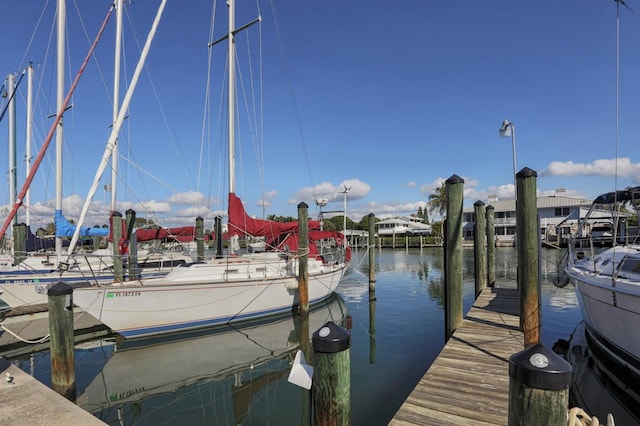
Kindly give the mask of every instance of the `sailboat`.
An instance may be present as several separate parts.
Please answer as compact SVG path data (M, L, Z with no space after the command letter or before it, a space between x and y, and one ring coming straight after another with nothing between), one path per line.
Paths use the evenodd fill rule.
M620 211L620 206L627 203L634 209L637 217L640 204L640 186L604 193L596 198L582 223L586 223L592 211L599 206L608 207L612 213L613 230L612 247L602 251L592 246L590 250L579 250L575 244L575 235L569 245L569 254L565 269L570 281L574 285L588 333L607 355L625 368L628 373L640 380L640 300L640 244L637 232L634 238L624 234L620 216L629 216ZM622 0L616 0L617 12L617 31L619 32L619 12L620 4L626 6ZM580 237L582 229L577 230ZM619 42L616 48L619 52Z
M74 292L74 303L124 337L132 338L256 320L296 309L299 304L299 257L307 256L308 288L308 300L311 305L324 301L334 293L348 265L350 254L343 233L320 230L320 221L308 221L308 248L299 249L300 237L298 222L279 223L250 217L245 211L235 187L235 115L235 34L250 24L235 29L235 1L231 0L227 2L229 18L229 27L225 37L229 48L227 58L228 80L228 145L229 158L228 231L231 238L243 236L265 237L265 252L241 254L234 253L176 268L164 277L78 288Z
M21 262L10 266L5 258L0 271L0 297L8 306L13 307L47 303L46 289L60 280L72 286L86 286L111 283L116 279L114 272L114 260L119 257L126 260L126 255L117 249L118 253L114 255L114 250L101 249L88 253L74 251L75 245L79 237L107 237L112 240L111 230L71 224L62 214L62 160L59 148L57 153L56 170L55 253L43 254L28 257ZM29 171L20 195L13 204L13 209L5 221L0 235L4 236L6 230L22 204L23 194L26 194L33 177L55 131L57 144L62 144L62 129L61 120L70 98L113 10L117 10L118 20L117 25L114 94L114 119L115 123L112 138L116 138L126 110L118 111L119 51L123 1L118 0L110 8L99 32L68 94L64 98L64 59L66 8L66 0L57 0L57 25L58 29L57 52L57 116L36 160L34 169ZM166 253L158 251L138 251L137 256L137 268L140 272L139 276L147 278L163 276L176 266L192 262L191 256L185 253L176 252ZM193 235L193 227L182 227L169 230L139 230L139 241L148 241L186 232L184 228L189 228ZM64 260L62 255L63 237L74 237L68 248L68 253ZM128 103L135 87L135 82L129 89L124 103ZM160 16L164 7L162 2L158 15ZM112 201L112 209L115 209L115 197ZM142 57L140 63L145 63Z

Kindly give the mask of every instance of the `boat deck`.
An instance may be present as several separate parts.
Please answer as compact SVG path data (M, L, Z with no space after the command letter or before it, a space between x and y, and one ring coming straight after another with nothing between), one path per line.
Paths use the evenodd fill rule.
M393 418L390 425L500 425L508 425L509 364L510 356L523 350L523 334L519 329L519 306L517 289L507 288L486 288L481 293L459 327L448 341L442 351Z

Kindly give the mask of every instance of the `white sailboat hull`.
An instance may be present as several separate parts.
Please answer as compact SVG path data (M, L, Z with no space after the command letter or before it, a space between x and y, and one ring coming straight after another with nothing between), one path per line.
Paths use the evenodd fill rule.
M227 259L215 259L205 263L198 263L179 268L162 278L76 289L73 296L74 303L124 337L140 337L259 319L292 310L298 303L298 279L291 263L272 255L263 262L256 261L255 257L242 257ZM317 261L309 261L308 302L313 303L326 299L335 291L343 275L344 265L324 265Z
M594 273L588 270L589 261L584 261L582 265L570 266L565 270L575 287L583 318L588 329L604 349L621 364L630 368L640 375L640 329L634 325L640 324L640 282L635 278L628 279L620 275L614 279L611 274L603 273Z

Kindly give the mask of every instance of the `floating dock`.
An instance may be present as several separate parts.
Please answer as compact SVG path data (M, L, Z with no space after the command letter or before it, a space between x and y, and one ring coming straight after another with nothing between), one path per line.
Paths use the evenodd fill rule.
M50 343L46 338L49 334L48 307L46 303L41 305L32 305L0 311L0 356L13 357L47 349ZM111 330L106 326L89 314L83 312L78 308L74 308L74 334L76 343L112 335Z
M390 425L492 425L508 425L509 375L509 358L524 349L524 335L519 329L519 298L517 288L486 288L481 293L459 327L448 341L442 351L393 418Z

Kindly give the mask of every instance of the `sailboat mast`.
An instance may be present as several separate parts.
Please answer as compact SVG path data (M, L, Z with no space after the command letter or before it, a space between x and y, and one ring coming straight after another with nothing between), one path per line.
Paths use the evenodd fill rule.
M229 15L228 16L228 70L229 74L228 81L228 116L229 172L229 193L236 193L235 182L235 38L234 34L235 24L235 0L228 0Z
M33 74L34 70L33 65L29 64L27 67L27 109L25 141L25 170L26 174L25 178L29 176L31 169L31 153L33 118ZM25 222L28 227L30 224L30 212L28 207L31 205L30 200L30 190L28 190L25 199L27 205Z
M58 0L57 3L57 106L56 110L60 111L64 102L65 97L64 90L64 60L66 16L66 0ZM62 175L63 131L63 119L60 117L56 130L56 193L55 208L57 212L62 212ZM62 237L58 236L56 231L55 246L55 251L59 261L62 253Z
M116 32L115 47L114 70L113 104L113 125L117 120L119 109L119 98L121 51L122 29L122 10L124 5L123 0L116 0L114 5L116 9ZM112 165L111 182L111 212L116 212L116 199L118 160L118 139L116 139L113 149L111 161Z
M12 94L9 101L8 108L9 154L9 184L10 200L11 204L15 203L16 197L17 166L16 165L16 107L14 94L16 89L15 78L14 74L9 74L7 83L8 87L8 91ZM14 224L18 224L17 215L14 219Z

